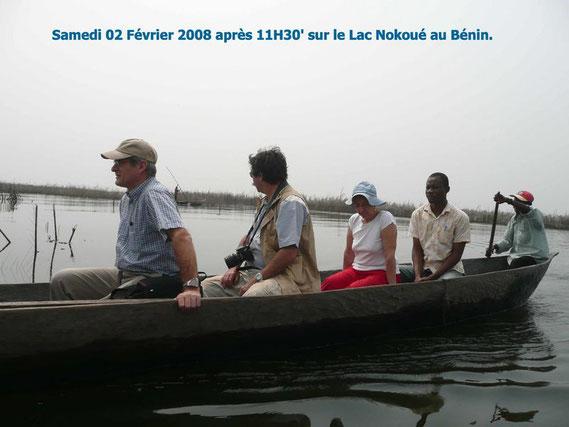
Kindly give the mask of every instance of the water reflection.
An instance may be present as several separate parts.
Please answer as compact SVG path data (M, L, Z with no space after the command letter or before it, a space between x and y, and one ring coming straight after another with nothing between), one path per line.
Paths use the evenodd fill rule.
M3 252L11 243L11 242L7 235L0 229L0 234L5 238L6 242L4 246L0 249L0 252Z
M452 414L457 405L449 405L449 390L458 386L472 390L484 389L484 394L505 388L537 390L550 384L543 375L556 369L554 347L533 319L544 308L535 302L520 309L445 328L419 331L401 336L356 338L332 345L291 350L262 351L243 354L238 352L221 354L208 360L193 360L185 364L160 367L154 366L130 376L124 376L125 367L117 367L123 374L119 379L78 386L69 386L19 398L13 393L2 397L14 412L35 415L47 410L52 416L64 413L69 416L89 413L92 424L103 422L101 413L92 413L92 402L105 401L105 414L113 413L113 423L158 423L162 425L223 426L248 425L305 425L328 426L335 417L347 425L375 425L381 420L382 425L427 425L432 417L444 412ZM510 405L500 405L494 412L495 419L510 420L536 414L540 408L532 407L531 411L515 412Z
M196 425L235 425L240 422L246 422L250 425L255 425L260 421L270 422L274 425L311 425L311 417L303 413L294 413L304 406L309 414L317 406L327 407L347 403L364 406L381 406L386 405L409 409L419 417L416 426L424 426L429 415L439 411L445 405L442 398L436 391L431 393L416 394L380 392L354 393L337 396L297 400L288 400L274 401L263 403L227 405L200 405L157 410L153 413L170 417L186 415L185 419L193 420ZM343 426L342 418L331 416L326 419L321 415L317 417L317 425L328 424L332 426Z
M210 426L300 425L329 426L334 419L346 425L442 425L430 419L444 412L450 421L457 405L449 403L458 399L449 391L458 387L484 391L484 395L506 388L536 390L550 384L545 374L555 370L555 348L534 320L547 308L537 301L519 309L444 328L418 331L400 336L358 338L314 348L260 350L242 354L237 350L204 360L192 360L187 363L160 367L154 366L125 376L126 366L115 366L121 373L120 378L90 381L86 384L70 384L26 394L6 393L0 397L6 406L3 415L18 414L19 419L42 419L47 417L54 423L65 420L62 415L84 421L87 413L90 426L108 422L104 414L113 414L111 423ZM541 408L533 399L529 410L520 411L496 397L488 410L495 421L519 421L536 417ZM104 402L104 411L94 410L92 402Z
M25 195L14 211L0 214L0 227L3 234L17 236L11 243L11 247L5 246L0 261L0 281L8 283L45 281L50 280L53 273L63 267L69 267L73 266L75 255L74 249L70 244L76 234L78 225L69 226L70 222L78 217L69 210L69 206L80 206L82 209L87 206L107 206L110 202L100 203L83 200L83 203L69 203L70 198L39 196L40 204L35 204L33 199ZM69 250L70 257L56 256L58 246L60 250ZM62 240L61 236L67 227L71 228L68 241ZM86 255L96 255L98 248L91 246ZM47 204L46 199L53 199L62 205ZM84 217L80 220L87 224L89 219L96 222L96 218L91 218Z
M498 421L503 420L511 422L532 422L534 416L540 411L536 410L523 412L514 412L510 411L506 408L501 407L496 405L494 413L490 422L492 423Z
M406 409L416 416L415 425L425 425L429 416L442 410L445 400L441 394L441 388L454 385L489 388L500 387L520 387L539 388L549 385L548 381L537 379L540 373L552 371L557 367L552 363L555 357L553 346L532 319L536 308L532 306L447 328L419 332L399 337L349 341L341 344L291 353L269 360L264 356L243 361L209 361L206 371L189 368L181 381L164 387L177 390L184 398L170 401L167 408L156 410L156 414L172 416L183 414L194 416L196 422L205 418L253 416L265 412L276 412L287 415L296 414L301 406L309 418L319 420L318 425L324 425L322 417L315 408L327 406L328 422L335 416L345 419L342 408L361 405L365 407L379 405ZM504 419L514 413L506 410L498 413ZM195 394L193 385L199 385L199 395ZM191 402L191 405L176 405L175 402Z

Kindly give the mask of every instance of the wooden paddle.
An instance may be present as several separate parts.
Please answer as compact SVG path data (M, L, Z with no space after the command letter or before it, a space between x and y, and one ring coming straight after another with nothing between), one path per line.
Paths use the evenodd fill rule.
M493 243L494 239L497 220L499 205L496 201L494 215L492 225L490 240L488 248L486 252L486 257L488 258L491 256L493 248Z

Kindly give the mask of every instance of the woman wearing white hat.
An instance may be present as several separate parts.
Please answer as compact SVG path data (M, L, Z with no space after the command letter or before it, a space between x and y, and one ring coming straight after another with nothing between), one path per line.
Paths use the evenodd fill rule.
M377 209L386 202L378 198L375 186L369 182L363 181L355 186L351 197L346 203L354 207L357 212L349 218L346 247L344 254L343 270L327 278L321 285L322 291L329 290L400 283L400 279L397 260L395 256L397 236L397 229L395 219L390 212Z

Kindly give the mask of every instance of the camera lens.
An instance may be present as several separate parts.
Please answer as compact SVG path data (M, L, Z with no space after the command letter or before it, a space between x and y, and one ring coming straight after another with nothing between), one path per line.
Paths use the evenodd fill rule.
M228 268L232 268L239 265L243 262L243 259L240 253L234 253L224 258L224 260Z

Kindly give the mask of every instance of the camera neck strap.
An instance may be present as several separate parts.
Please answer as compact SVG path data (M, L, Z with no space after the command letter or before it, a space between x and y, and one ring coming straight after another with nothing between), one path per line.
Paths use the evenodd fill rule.
M256 215L252 225L249 230L246 237L246 247L250 247L251 243L265 216L270 207L280 194L282 191L288 184L288 183L285 179L279 183L279 185L268 203L266 205L263 201L263 205L259 210Z

